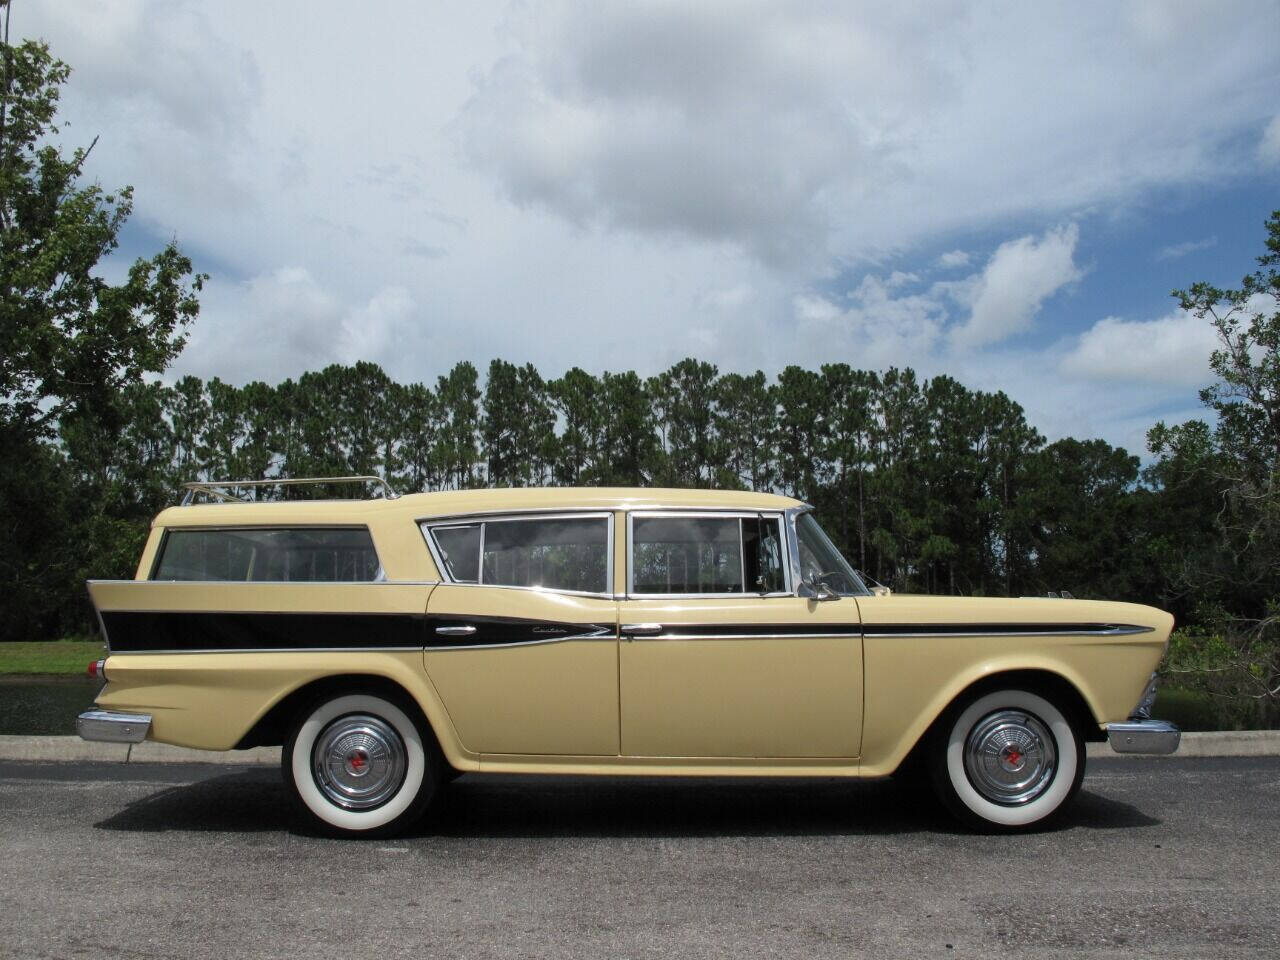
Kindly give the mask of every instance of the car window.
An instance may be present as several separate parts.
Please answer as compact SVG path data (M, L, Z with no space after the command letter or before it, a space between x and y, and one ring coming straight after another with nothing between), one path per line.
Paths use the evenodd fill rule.
M465 524L430 525L426 528L444 568L443 572L452 582L504 586L529 587L589 593L612 593L609 577L609 519L602 516L586 517L518 518L497 518Z
M637 594L721 594L782 592L785 588L780 517L725 517L637 516L632 519L631 559L632 565L631 592Z
M482 524L436 527L431 531L444 567L443 572L447 578L456 582L476 583L479 579L479 562Z
M749 589L762 593L772 593L785 592L786 588L783 556L781 518L756 517L741 519L743 539L743 555L746 566L746 582Z
M820 583L842 596L864 595L869 592L836 547L831 542L811 513L804 513L798 517L796 526L800 580L814 586Z
M178 581L235 581L282 582L297 581L364 582L382 579L382 571L368 530L364 528L317 528L265 529L241 528L213 530L171 530L167 532L152 579Z

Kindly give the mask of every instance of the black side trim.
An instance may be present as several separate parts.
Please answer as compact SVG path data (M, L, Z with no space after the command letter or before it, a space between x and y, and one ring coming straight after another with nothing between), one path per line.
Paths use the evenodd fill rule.
M102 618L112 653L175 651L252 651L321 649L449 649L463 647L521 645L584 637L614 638L614 625L584 624L510 618L429 616L420 614L177 612L142 612L103 612ZM474 626L477 632L468 636L444 636L434 633L439 626Z
M427 640L426 615L406 614L178 612L102 612L102 620L112 652L267 650L346 648L422 648Z

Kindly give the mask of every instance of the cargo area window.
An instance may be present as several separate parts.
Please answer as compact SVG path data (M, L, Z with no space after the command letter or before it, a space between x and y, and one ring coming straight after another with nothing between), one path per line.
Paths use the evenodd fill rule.
M213 530L172 529L166 533L152 579L164 581L341 582L367 582L385 579L368 528L229 528Z

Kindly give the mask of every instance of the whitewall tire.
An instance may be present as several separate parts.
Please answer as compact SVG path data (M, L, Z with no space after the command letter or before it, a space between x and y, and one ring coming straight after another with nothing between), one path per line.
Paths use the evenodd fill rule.
M355 692L319 701L298 718L282 754L283 775L295 809L308 827L332 836L373 837L389 835L412 824L423 813L439 786L442 766L431 733L412 715L409 704L401 704L380 693Z
M1042 695L1019 689L1002 689L980 695L964 704L939 731L932 748L931 773L935 789L948 809L966 824L977 829L994 832L1015 831L1042 825L1061 811L1077 793L1083 776L1085 760L1082 739L1062 711Z

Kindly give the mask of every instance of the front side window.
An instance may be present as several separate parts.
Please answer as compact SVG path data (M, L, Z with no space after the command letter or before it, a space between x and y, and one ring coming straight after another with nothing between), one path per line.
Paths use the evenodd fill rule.
M602 516L583 517L503 518L456 524L429 525L425 527L446 576L451 582L503 586L528 587L584 593L612 593L609 577L609 518Z
M152 579L175 581L339 582L366 582L382 579L381 567L368 530L364 528L242 528L210 530L169 530L165 536L160 556Z
M744 517L638 516L632 518L631 561L631 593L652 595L773 593L785 591L781 528L779 517L753 516Z
M837 594L843 596L866 595L868 591L837 548L833 545L811 513L803 513L797 518L796 529L801 581L811 585L824 584Z

